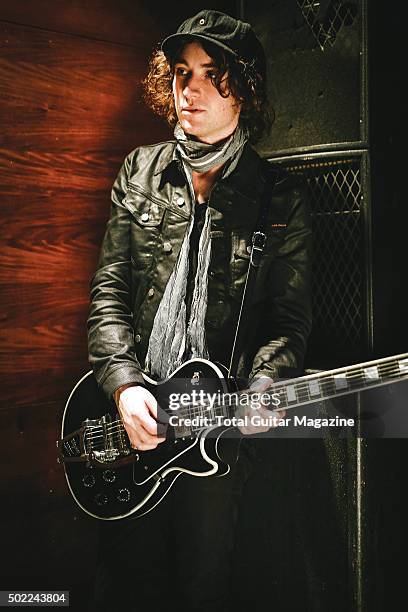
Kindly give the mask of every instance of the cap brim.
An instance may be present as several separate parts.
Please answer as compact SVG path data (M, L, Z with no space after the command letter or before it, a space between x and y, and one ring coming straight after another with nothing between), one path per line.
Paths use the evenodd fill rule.
M220 47L225 51L236 57L237 57L237 53L230 48L226 45L216 40L209 36L197 34L185 34L181 33L171 35L164 40L161 45L161 49L169 60L172 58L182 39L187 40L201 39L211 43L216 46Z

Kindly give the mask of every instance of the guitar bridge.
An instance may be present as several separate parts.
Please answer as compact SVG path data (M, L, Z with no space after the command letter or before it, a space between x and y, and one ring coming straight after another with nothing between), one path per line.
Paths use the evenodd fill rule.
M119 459L130 455L131 451L129 442L124 432L123 427L118 426L118 421L112 422L111 415L108 414L99 419L87 419L82 423L82 427L61 439L57 445L60 450L59 458L64 462L88 462L95 461L102 464L111 464Z

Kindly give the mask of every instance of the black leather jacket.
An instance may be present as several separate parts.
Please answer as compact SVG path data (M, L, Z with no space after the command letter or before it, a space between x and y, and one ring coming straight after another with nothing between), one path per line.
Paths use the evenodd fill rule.
M118 387L131 382L142 382L141 373L154 317L181 246L191 213L191 198L185 175L176 154L175 141L137 148L127 156L113 185L111 216L107 226L97 270L91 281L91 307L88 322L89 358L98 382L109 397ZM246 322L246 341L240 364L240 375L248 378L265 375L275 378L290 376L301 372L307 339L311 325L310 288L310 259L311 237L304 182L301 177L280 169L270 206L266 246L256 281L251 312ZM247 144L235 169L228 177L219 180L212 189L209 201L211 220L211 259L209 271L206 328L207 345L211 359L228 365L249 258L248 249L258 216L262 186L260 175L261 157Z

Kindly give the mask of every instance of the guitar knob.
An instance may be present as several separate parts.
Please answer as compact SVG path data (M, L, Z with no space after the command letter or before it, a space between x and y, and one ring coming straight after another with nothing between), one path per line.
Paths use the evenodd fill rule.
M114 482L116 478L116 474L114 470L105 470L102 475L103 479L107 482L110 483Z
M108 500L108 498L106 494L102 493L98 493L95 497L94 499L97 505L102 506L106 504Z
M95 477L91 474L87 473L85 473L82 479L83 485L88 488L94 486L96 481Z
M117 497L118 501L123 502L127 502L130 500L131 494L129 489L127 488L123 488L119 490Z

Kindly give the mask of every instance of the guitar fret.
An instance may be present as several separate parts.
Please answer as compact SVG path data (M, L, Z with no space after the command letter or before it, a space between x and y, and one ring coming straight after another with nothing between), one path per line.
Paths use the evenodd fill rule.
M357 367L349 370L347 374L347 380L350 387L352 389L364 388L368 382L363 368Z
M309 388L307 384L299 384L299 382L296 386L298 402L301 403L306 403L310 401L311 397L311 393L309 392Z

